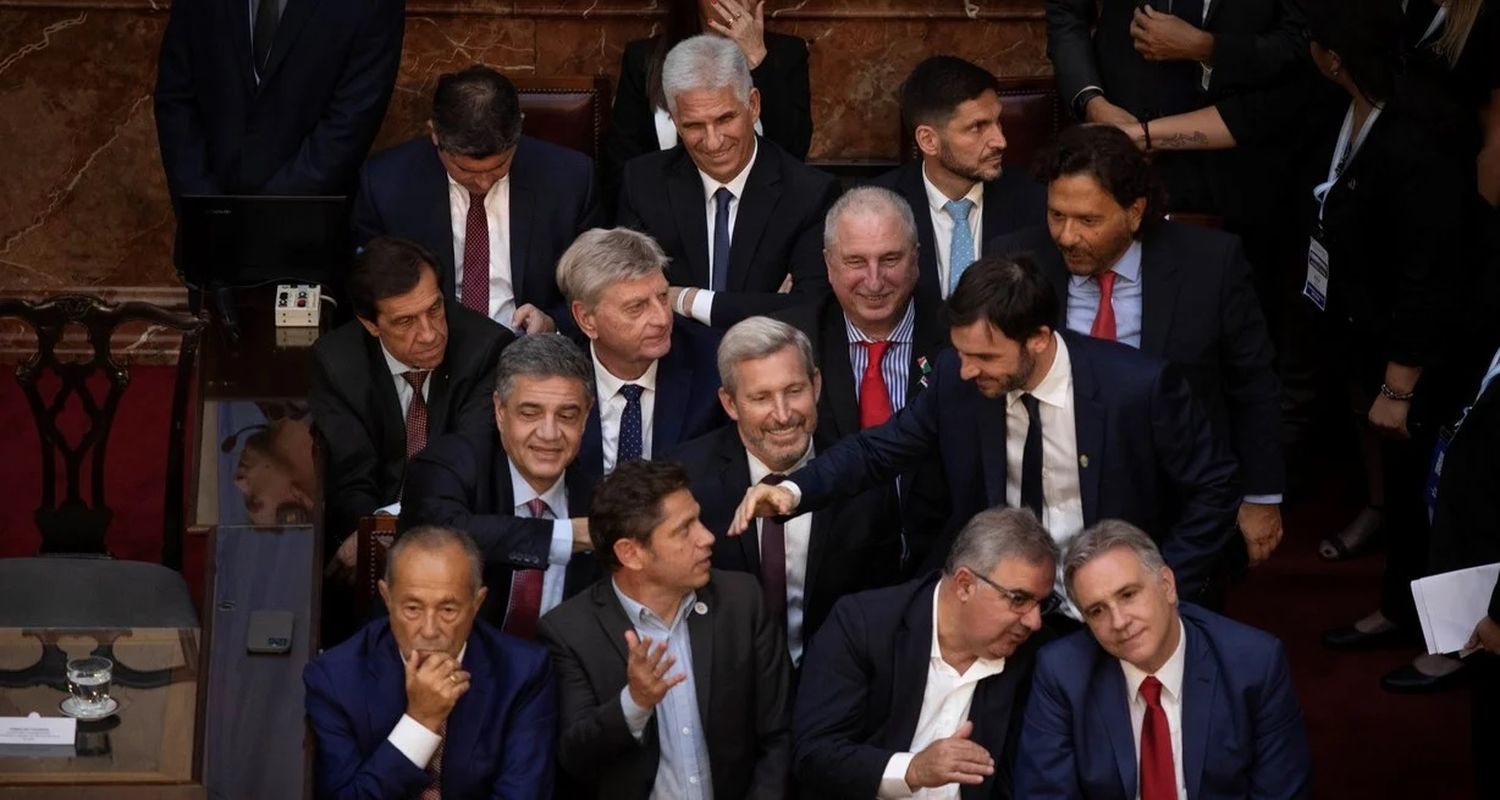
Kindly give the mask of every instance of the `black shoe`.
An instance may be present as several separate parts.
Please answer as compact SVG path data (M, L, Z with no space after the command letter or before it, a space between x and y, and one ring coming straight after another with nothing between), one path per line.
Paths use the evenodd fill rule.
M1459 687L1463 682L1467 669L1463 667L1441 676L1426 675L1411 664L1406 664L1384 675L1380 682L1382 689L1392 693L1407 694L1427 694L1436 693Z
M1362 651L1397 648L1408 645L1411 641L1407 632L1397 625L1379 632L1371 633L1363 632L1353 625L1349 625L1327 631L1323 635L1321 644L1331 649L1347 651Z

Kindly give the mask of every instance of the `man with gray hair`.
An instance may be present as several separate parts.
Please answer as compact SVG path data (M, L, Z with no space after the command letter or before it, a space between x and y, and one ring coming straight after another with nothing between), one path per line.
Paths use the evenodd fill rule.
M701 506L701 521L716 537L713 559L715 568L758 574L773 615L785 626L792 663L800 661L804 641L815 632L838 598L848 593L886 585L898 580L901 554L898 522L886 488L876 488L812 513L796 515L784 520L765 520L739 537L724 536L738 503L752 484L775 480L805 463L813 455L821 379L808 338L790 325L765 317L752 317L732 326L719 346L720 402L734 424L689 442L672 455L693 477L692 492Z
M408 468L400 521L401 531L428 524L446 525L466 531L476 540L485 560L485 583L496 589L481 611L484 617L514 636L532 639L539 616L597 579L598 571L592 557L575 555L590 550L587 518L594 477L574 467L586 420L593 405L593 373L588 360L574 343L559 334L534 334L521 339L500 354L493 403L497 433L478 437L460 432L434 438Z
M990 509L975 515L960 532L942 570L898 586L852 595L841 600L808 651L794 711L794 771L807 797L856 798L1009 798L1021 719L1044 614L1057 604L1053 589L1057 559L1057 546L1029 509Z
M761 103L744 56L733 40L706 33L680 42L668 54L662 67L662 88L682 147L641 156L626 165L618 208L618 222L653 235L671 258L669 300L674 312L721 329L749 316L768 313L817 300L827 288L819 254L824 214L839 192L834 178L805 165L774 143L754 134Z
M725 424L715 395L718 383L715 362L719 333L690 320L676 322L668 303L667 258L653 238L628 228L587 230L567 249L557 267L557 282L569 302L572 318L589 342L597 399L584 431L579 467L600 476L610 473L617 464L634 459L646 459Z
M552 274L557 259L578 234L601 222L593 160L573 150L523 135L523 115L515 86L504 76L479 63L439 77L426 134L370 157L360 172L359 192L352 213L356 244L385 233L417 241L439 257L445 295L519 333L546 332L567 321L566 307Z
M1090 630L1075 632L1040 651L1016 769L1016 796L1030 798L1132 798L1159 800L1305 797L1311 790L1311 758L1303 720L1281 644L1269 634L1178 600L1175 578L1154 541L1142 530L1120 520L1104 520L1071 539L1063 566L1064 584Z

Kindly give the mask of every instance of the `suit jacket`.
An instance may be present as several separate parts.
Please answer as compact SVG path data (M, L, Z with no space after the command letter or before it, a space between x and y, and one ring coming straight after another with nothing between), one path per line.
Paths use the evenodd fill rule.
M593 161L579 152L522 135L510 169L509 230L512 287L518 307L530 302L563 324L572 320L556 280L556 264L567 247L584 231L603 224L597 201ZM441 262L444 295L456 299L454 249L449 198L449 179L430 137L424 135L372 156L359 173L359 194L352 213L355 243L361 245L377 235L394 235L421 243Z
M996 180L984 184L981 227L983 241L1015 231L1046 224L1046 189L1022 172L1012 167ZM924 182L922 161L918 158L880 176L872 183L896 192L905 198L913 211L918 234L919 275L917 292L932 315L938 314L944 296L937 264L937 250L928 197ZM929 322L940 325L935 315Z
M1230 443L1240 466L1240 478L1246 495L1281 495L1285 485L1280 436L1280 384L1274 368L1274 350L1237 236L1190 225L1166 222L1146 232L1142 239L1142 327L1140 349L1178 365L1200 402L1207 406L1219 437ZM1040 228L1006 236L990 244L987 252L1032 256L1052 283L1060 299L1058 329L1065 328L1070 273L1046 229Z
M858 398L858 383L851 366L845 316L836 296L830 293L820 305L795 307L774 316L808 335L822 378L822 393L818 404L819 418L814 438L818 453L861 431ZM933 549L948 518L948 491L941 460L935 453L918 467L904 470L899 479L902 534L907 548L907 571L924 572L942 565L932 563L946 558L947 552ZM906 399L909 405L923 389L927 374L940 351L947 346L947 332L938 319L937 303L922 297L917 298Z
M442 795L444 800L552 798L554 745L558 723L556 686L544 648L506 635L477 620L467 642L463 666L473 677L468 691L458 700L448 718L442 754ZM317 742L316 796L341 800L404 800L417 797L432 780L423 767L416 765L386 739L406 710L404 665L387 618L370 623L352 638L314 658L304 669L307 719Z
M714 328L726 328L744 318L818 300L828 289L822 239L825 213L839 194L839 185L831 176L801 163L776 144L762 137L736 214L726 291L715 295L711 320ZM708 202L698 170L685 148L680 147L635 158L626 168L618 210L618 224L653 235L671 259L667 274L671 285L709 287L711 257L707 221ZM788 274L794 280L790 295L777 293Z
M708 750L714 797L728 800L747 798L778 800L786 795L790 756L790 667L781 628L768 616L757 583L748 576L714 570L708 584L697 591L698 605L705 610L692 612L687 622L691 638L697 703ZM650 795L659 764L660 750L657 716L653 714L638 743L630 733L618 697L627 684L626 631L634 629L614 592L612 581L606 577L542 618L538 636L550 648L559 682L563 723L557 753L563 770L600 800L644 800Z
M891 755L910 751L922 707L933 639L933 596L940 574L932 573L907 583L850 596L840 601L805 659L794 713L794 767L805 797L874 798ZM963 800L1012 797L1012 769L1038 641L1039 630L1006 659L1004 670L977 683L967 718L975 724L970 739L985 748L996 761L996 771L982 783L960 788Z
M849 593L890 584L898 579L902 553L899 522L892 490L882 485L814 512L806 561L802 641L810 640L839 598ZM735 426L729 425L682 446L669 457L681 463L693 480L691 491L700 505L700 520L716 537L713 558L715 568L760 575L759 538L751 532L733 537L725 535L738 504L751 484L748 455Z
M689 320L676 318L673 326L671 350L659 360L656 378L656 395L652 417L653 457L668 452L683 442L711 431L727 422L717 395L719 376L717 369L717 348L721 333ZM579 467L603 476L603 457L600 409L603 398L590 409L579 456Z
M1273 636L1189 604L1178 606L1186 638L1181 727L1183 771L1188 797L1205 800L1240 798L1300 798L1311 793L1311 753L1283 649ZM1082 797L1127 800L1137 797L1139 761L1121 663L1102 649L1088 630L1079 631L1043 648L1038 656L1016 769L1016 796L1041 799Z
M515 501L506 454L492 425L488 433L478 436L456 433L431 439L427 448L411 460L399 523L400 532L425 524L445 525L465 530L475 540L485 559L485 585L492 588L480 615L496 624L503 624L512 572L521 569L547 569L554 521L514 516ZM565 473L569 518L588 516L595 478L583 470L571 466ZM564 596L573 596L598 577L598 566L591 554L575 553L566 569Z
M329 543L333 545L354 530L359 518L399 499L407 465L405 456L406 426L397 394L379 340L367 334L357 320L352 320L319 339L314 346L308 400L325 454L328 483L325 499L325 517ZM515 339L512 333L487 318L451 302L446 309L449 339L443 363L428 378L428 436L432 437L451 432L480 436L493 429L493 374L500 352Z
M248 3L235 0L202 0L173 7L162 42L155 93L158 140L171 194L347 194L384 117L400 61L404 28L404 0L287 0L261 80L257 83L253 63Z
M1072 364L1080 484L1085 525L1111 518L1127 520L1156 538L1184 596L1191 597L1206 586L1212 565L1230 535L1240 497L1234 478L1235 465L1225 446L1214 437L1209 419L1174 366L1127 346L1062 331ZM972 382L960 379L957 354L948 349L938 359L927 390L887 424L868 429L828 450L788 478L802 490L802 507L815 509L832 500L889 480L936 450L942 458L949 484L952 513L946 534L950 537L979 510L1006 505L1006 419L1004 398L986 399Z

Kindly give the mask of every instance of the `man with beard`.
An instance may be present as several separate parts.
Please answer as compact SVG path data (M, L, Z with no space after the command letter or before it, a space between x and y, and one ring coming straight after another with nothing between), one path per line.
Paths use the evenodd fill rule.
M1239 498L1234 484L1235 464L1177 371L1168 363L1121 344L1054 330L1059 304L1051 285L1031 262L989 256L970 266L945 307L953 348L938 358L928 390L886 424L865 430L814 459L777 486L752 486L737 511L729 532L743 531L756 517L812 511L886 481L933 452L939 452L948 479L953 528L982 509L998 506L1030 508L1060 545L1098 519L1124 518L1153 534L1188 597L1206 588L1212 566L1230 533Z
M1002 128L998 79L983 68L953 56L934 56L918 64L902 86L901 101L902 130L910 132L921 157L881 176L873 183L900 193L912 207L918 222L919 298L934 307L951 294L965 268L981 255L982 244L993 237L1044 223L1045 199L1042 189L1025 174L1001 169L1007 143Z
M775 481L806 463L813 455L822 380L808 338L790 325L764 317L752 317L730 328L719 347L720 401L735 424L688 443L673 455L693 477L693 495L701 502L703 523L719 537L713 550L716 568L757 574L773 615L785 629L793 664L800 661L804 643L816 630L839 598L851 592L888 585L898 579L901 555L900 530L890 480L820 509L781 520L766 520L747 536L724 537L738 503L750 486Z

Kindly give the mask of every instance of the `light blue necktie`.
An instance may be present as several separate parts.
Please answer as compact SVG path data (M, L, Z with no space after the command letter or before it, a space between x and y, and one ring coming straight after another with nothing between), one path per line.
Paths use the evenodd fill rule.
M712 272L710 289L718 293L727 289L727 276L731 243L729 227L730 203L734 196L726 187L720 187L714 194L716 206L714 229Z
M949 256L949 295L956 287L962 274L974 260L974 245L973 238L968 222L969 215L974 205L973 201L965 198L948 201L943 207L955 223L950 241Z

